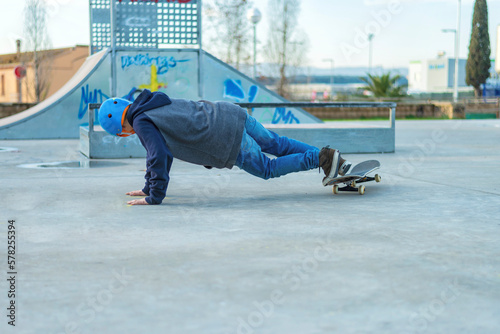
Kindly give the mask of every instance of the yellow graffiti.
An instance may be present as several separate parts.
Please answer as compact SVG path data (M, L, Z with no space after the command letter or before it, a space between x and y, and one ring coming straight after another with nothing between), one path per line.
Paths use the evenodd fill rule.
M151 91L157 91L162 88L167 88L168 84L169 83L158 82L157 73L157 69L155 65L151 65L151 79L150 84L144 84L139 86L139 89L148 89Z

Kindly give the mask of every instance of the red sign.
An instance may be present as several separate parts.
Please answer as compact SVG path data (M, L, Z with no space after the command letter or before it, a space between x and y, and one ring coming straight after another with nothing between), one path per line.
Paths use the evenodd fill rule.
M26 68L22 66L18 66L14 68L15 76L19 79L21 79L25 77L26 75Z

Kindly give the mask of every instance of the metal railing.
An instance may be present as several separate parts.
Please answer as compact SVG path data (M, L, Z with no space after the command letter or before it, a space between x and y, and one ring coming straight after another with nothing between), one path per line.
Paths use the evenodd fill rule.
M267 103L234 103L243 108L255 108L278 107L294 107L298 108L313 107L320 108L324 107L343 108L385 108L383 107L391 108L395 108L398 104L394 102L323 102L319 103L307 102L271 102ZM101 105L100 103L89 103L89 109L99 109Z
M323 102L319 103L307 102L281 102L275 103L269 102L271 103L235 103L243 108L255 108L278 107L283 107L306 108L326 108L324 107L333 108L385 108L383 107L391 108L395 108L398 104L394 102Z
M280 108L284 107L297 108L386 108L390 109L389 119L391 128L395 129L396 111L397 103L393 102L325 102L321 103L303 102L271 102L267 103L234 103L245 109L266 108ZM91 126L91 122L93 128L93 119L94 111L100 108L101 104L95 103L89 104L89 129Z
M395 130L396 111L397 103L393 102L325 102L321 103L303 102L279 102L277 103L237 103L240 107L249 109L258 108L278 108L282 107L299 108L386 108L390 109L389 119L391 128Z

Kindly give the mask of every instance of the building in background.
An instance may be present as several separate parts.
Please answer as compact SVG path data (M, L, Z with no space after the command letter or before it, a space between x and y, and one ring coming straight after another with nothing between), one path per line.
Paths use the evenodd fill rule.
M455 76L455 58L449 58L441 57L441 58L417 61L410 62L408 80L408 94L431 93L453 93ZM467 85L465 80L466 76L466 59L459 59L459 65L458 84L459 92L469 92L473 90L473 88Z
M32 60L34 55L29 51L28 53L10 54L0 55L0 103L15 103L19 102L19 89L18 80L14 73L15 68L23 63L26 69L26 76L22 81L22 103L32 103L36 101L34 83L34 68ZM74 47L40 51L39 56L47 60L45 63L47 68L42 72L48 77L45 78L48 85L47 92L45 98L49 97L61 88L77 71L89 55L89 46L78 45Z
M437 97L445 94L452 95L454 88L454 76L455 58L442 58L410 62L408 78L408 94L415 95L421 94L430 97ZM485 96L500 96L495 92L500 92L500 82L498 73L496 71L495 60L491 59L490 77L486 82L486 88L483 92ZM465 79L466 77L466 59L459 59L459 78L458 85L460 96L473 97L474 90L472 86L467 86Z

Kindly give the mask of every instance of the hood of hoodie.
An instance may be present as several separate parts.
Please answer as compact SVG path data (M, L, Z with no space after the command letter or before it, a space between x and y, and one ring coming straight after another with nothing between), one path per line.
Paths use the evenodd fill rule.
M169 97L165 94L161 92L152 92L149 90L145 89L135 100L130 106L127 115L127 119L133 128L133 122L135 118L144 112L160 107L171 104L172 103Z

